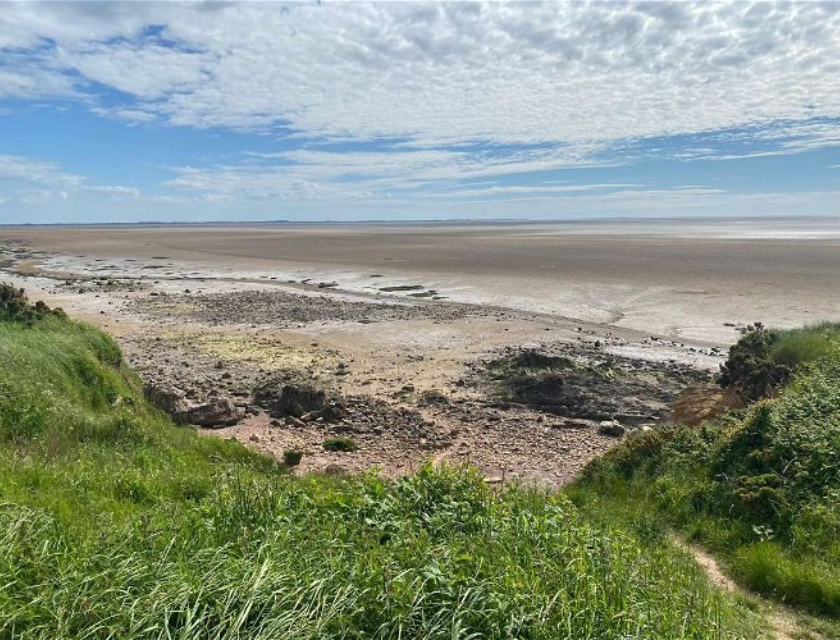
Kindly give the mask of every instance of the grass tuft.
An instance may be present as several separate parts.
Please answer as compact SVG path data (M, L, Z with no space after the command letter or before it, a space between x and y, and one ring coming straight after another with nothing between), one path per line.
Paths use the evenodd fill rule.
M358 445L352 438L344 437L332 437L324 440L323 444L323 448L328 451L337 452L353 452L358 449Z

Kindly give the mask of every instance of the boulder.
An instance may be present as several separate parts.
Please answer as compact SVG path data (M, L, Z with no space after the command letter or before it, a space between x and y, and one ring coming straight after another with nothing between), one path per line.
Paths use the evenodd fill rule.
M288 426L295 427L299 428L306 427L306 423L302 420L290 415L285 417L285 424ZM280 424L278 421L278 427Z
M349 416L349 412L346 406L341 401L331 401L321 410L317 412L319 417L321 418L326 422L335 422L346 418Z
M278 389L274 387L265 387L257 391L254 397L256 403L267 409L272 417L279 418L289 415L299 418L305 414L323 410L327 405L327 399L325 391L307 384L294 385L287 384Z
M180 390L170 385L151 382L144 385L143 392L147 400L160 409L172 416L185 412L189 409L184 393Z
M239 422L242 417L242 411L236 407L230 399L222 397L210 400L206 403L194 406L175 417L181 422L206 427L216 427L231 426Z

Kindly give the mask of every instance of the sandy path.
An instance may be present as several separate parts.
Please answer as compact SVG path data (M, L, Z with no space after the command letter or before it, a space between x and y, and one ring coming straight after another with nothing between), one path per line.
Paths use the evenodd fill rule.
M716 587L730 593L735 593L754 598L758 597L739 586L725 572L715 557L696 545L690 545L674 536L672 540L676 546L690 554L706 575L711 583ZM825 640L822 636L812 631L805 631L799 624L794 613L783 606L774 604L762 599L762 603L766 609L765 614L776 640L793 640L804 637L811 638L815 640Z

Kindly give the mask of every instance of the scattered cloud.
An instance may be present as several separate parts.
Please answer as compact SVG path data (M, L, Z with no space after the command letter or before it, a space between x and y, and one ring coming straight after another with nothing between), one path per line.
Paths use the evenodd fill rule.
M0 180L4 180L41 185L55 188L72 189L80 187L84 182L84 177L61 172L58 166L52 163L19 156L0 155Z
M114 199L127 198L139 198L141 194L137 188L123 186L90 184L85 177L64 172L56 164L40 160L20 156L0 155L0 186L3 192L3 197L0 201L0 206L18 203L35 204L57 198L65 200L74 195L83 194L96 194Z
M555 197L566 194L577 194L586 192L615 190L643 186L636 184L612 183L597 184L541 185L496 185L480 188L463 188L451 189L444 192L434 192L420 195L437 198L446 197L470 198L475 197L503 197L518 196L524 194L538 194L542 197Z
M777 121L840 116L840 11L836 3L622 3L328 3L272 3L82 3L5 5L0 27L11 63L2 65L8 75L23 52L31 52L27 74L36 67L49 86L84 93L91 82L106 85L133 98L128 117L143 113L179 126L249 128L280 125L315 136L361 139L402 138L418 145L435 146L483 141L510 144L606 142L679 133L697 133ZM4 90L29 95L35 88L19 81Z
M840 146L840 2L329 2L306 3L241 2L233 3L120 2L6 3L0 13L0 100L71 100L97 116L144 127L178 127L214 135L237 135L239 146L225 157L177 162L152 195L131 186L109 186L64 172L55 164L13 156L0 156L0 181L6 203L26 196L128 198L151 203L208 202L466 202L563 201L567 206L614 207L616 202L716 205L730 197L727 189L700 185L686 190L629 176L555 181L562 171L632 167L649 160L726 161L807 153Z

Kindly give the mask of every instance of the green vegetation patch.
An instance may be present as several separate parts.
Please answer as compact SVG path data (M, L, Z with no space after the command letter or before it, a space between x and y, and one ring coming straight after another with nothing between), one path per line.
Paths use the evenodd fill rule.
M303 452L299 450L295 449L284 450L283 459L284 463L288 466L295 466L299 465L301 461L303 456Z
M51 316L65 318L65 313L60 308L52 309L41 301L30 303L23 289L19 289L7 283L0 283L0 322L19 322L30 325L35 322Z
M352 452L358 450L358 445L352 438L344 437L332 437L326 439L323 443L323 448L328 451L337 452Z
M791 345L824 345L817 348L796 346L798 375L774 399L763 400L746 411L698 428L673 428L638 434L588 468L583 479L571 490L576 502L591 511L605 513L610 510L651 530L673 526L723 556L738 580L756 591L840 619L840 399L840 346L821 343L828 330L823 327L800 332L785 332L766 353L790 353ZM806 366L805 353L819 355Z
M840 341L840 323L822 323L799 329L783 330L771 330L757 323L748 327L740 340L730 348L727 361L721 368L720 382L723 387L735 387L745 400L752 401L772 396L793 378L794 374L808 365L828 355Z
M313 476L293 478L280 465L233 442L206 437L172 423L143 400L138 384L110 339L90 327L50 317L29 328L19 322L0 323L0 637L29 638L374 638L435 638L686 638L757 637L751 616L741 606L711 588L696 565L662 539L643 538L622 526L593 524L564 496L509 486L499 493L468 469L423 469L411 477L392 482L370 475L341 479Z

